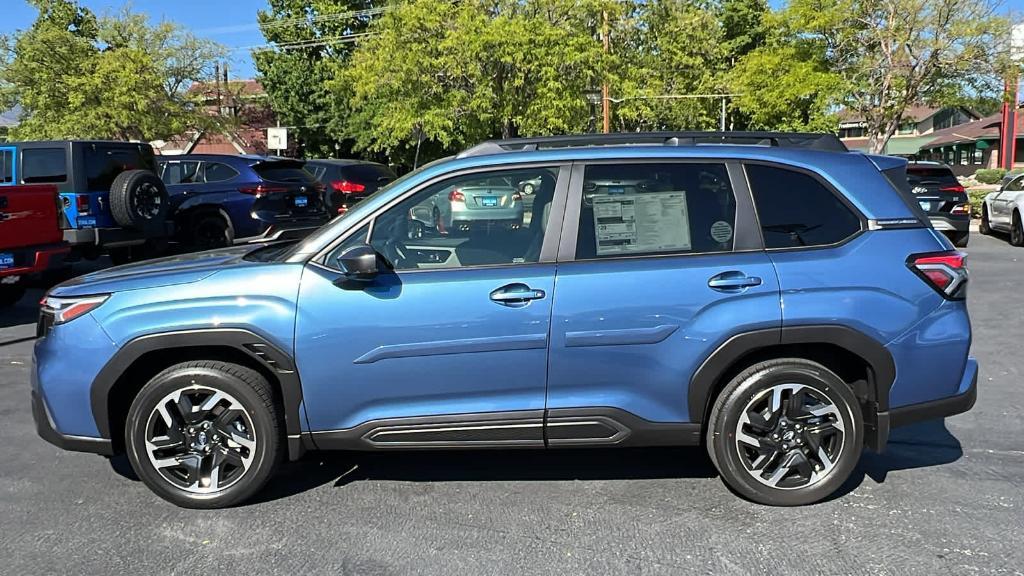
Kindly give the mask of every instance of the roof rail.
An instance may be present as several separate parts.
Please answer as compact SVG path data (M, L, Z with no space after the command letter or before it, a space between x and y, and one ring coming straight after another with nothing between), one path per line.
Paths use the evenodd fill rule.
M461 158L521 151L534 151L542 149L574 147L622 145L655 145L678 146L717 145L724 144L766 146L847 152L847 148L836 135L825 133L802 133L743 131L714 132L710 131L686 131L682 132L643 132L534 137L486 141L458 153L457 158Z

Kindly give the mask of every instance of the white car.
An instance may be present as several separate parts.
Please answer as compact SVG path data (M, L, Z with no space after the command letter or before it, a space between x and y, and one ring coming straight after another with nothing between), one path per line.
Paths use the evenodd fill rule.
M982 209L982 217L979 229L980 234L989 234L993 231L1005 232L1009 233L1011 246L1024 246L1024 226L1022 226L1022 212L1024 205L1024 174L1005 180L999 191L990 193L984 197Z

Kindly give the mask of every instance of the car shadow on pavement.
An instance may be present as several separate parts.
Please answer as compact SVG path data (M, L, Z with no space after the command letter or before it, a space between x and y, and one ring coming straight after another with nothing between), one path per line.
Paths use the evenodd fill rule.
M947 428L944 420L925 422L892 430L885 451L880 454L865 450L857 467L847 481L831 498L841 497L859 487L866 476L877 483L884 483L889 473L904 470L936 466L955 462L963 456L963 450L959 441Z
M330 483L335 487L343 487L355 482L381 480L409 482L603 480L681 478L711 478L718 475L702 447L675 448L595 449L477 451L339 452L309 453L297 462L286 464L251 503L265 502L287 497Z

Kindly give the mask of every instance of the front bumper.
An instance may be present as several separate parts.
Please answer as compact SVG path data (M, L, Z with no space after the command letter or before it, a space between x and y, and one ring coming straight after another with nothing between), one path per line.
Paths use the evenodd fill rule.
M32 389L31 396L32 412L38 434L42 438L53 445L65 450L95 453L111 457L114 453L111 439L86 437L62 434L57 431L44 401L36 391Z

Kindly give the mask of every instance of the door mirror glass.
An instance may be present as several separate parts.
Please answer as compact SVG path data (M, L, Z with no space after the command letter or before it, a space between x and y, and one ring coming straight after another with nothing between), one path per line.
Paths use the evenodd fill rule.
M378 275L378 254L370 245L360 244L347 249L338 255L335 263L337 267L348 280L363 281L373 280Z

